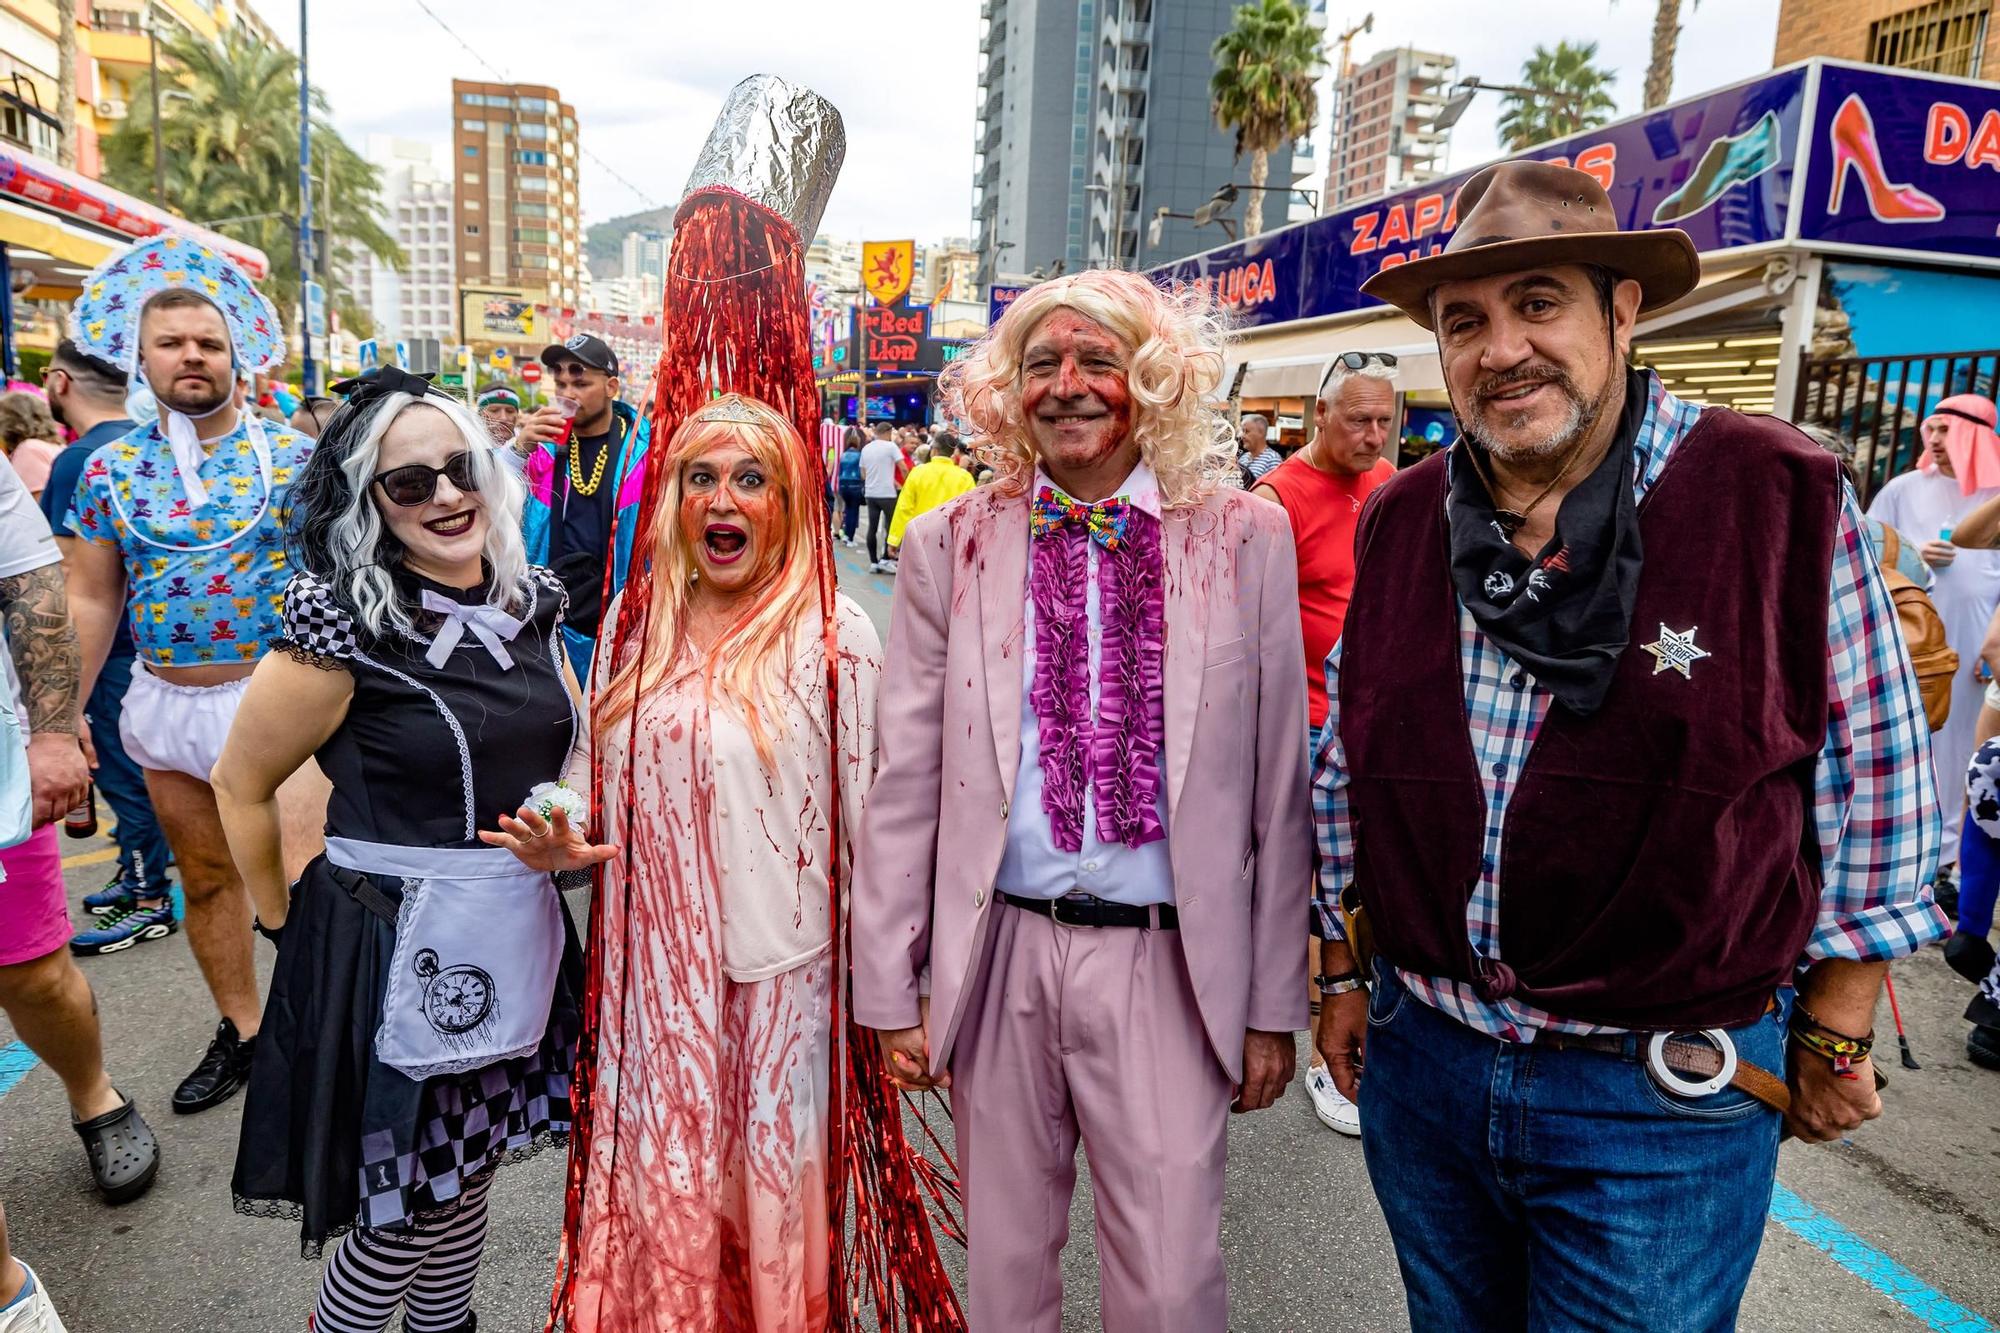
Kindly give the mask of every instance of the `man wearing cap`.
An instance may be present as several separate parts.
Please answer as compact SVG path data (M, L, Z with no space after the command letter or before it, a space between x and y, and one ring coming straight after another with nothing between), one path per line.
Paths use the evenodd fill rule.
M475 400L476 411L496 444L506 445L513 441L521 420L521 406L519 397L505 381L493 380L478 391Z
M567 422L537 412L521 425L518 446L529 451L525 471L528 493L522 518L528 558L555 571L569 593L569 611L563 634L579 679L586 680L605 597L621 589L630 562L650 424L618 398L618 361L608 344L593 335L578 334L541 352L560 409L573 412ZM608 563L612 587L603 586Z
M1922 709L1888 595L1838 463L1777 420L1682 402L1626 362L1637 315L1685 296L1699 279L1693 243L1679 230L1619 232L1607 193L1584 172L1513 161L1480 172L1459 194L1459 224L1442 254L1382 270L1363 288L1433 331L1462 434L1455 446L1400 473L1372 496L1361 518L1354 597L1327 669L1329 707L1313 779L1322 858L1317 910L1328 1004L1317 1042L1344 1093L1361 1097L1364 1154L1397 1250L1416 1329L1500 1329L1575 1323L1609 1329L1730 1327L1763 1234L1781 1125L1809 1143L1837 1138L1882 1113L1867 1047L1885 965L1944 934L1925 881L1940 840ZM1365 988L1350 938L1374 946L1372 992Z

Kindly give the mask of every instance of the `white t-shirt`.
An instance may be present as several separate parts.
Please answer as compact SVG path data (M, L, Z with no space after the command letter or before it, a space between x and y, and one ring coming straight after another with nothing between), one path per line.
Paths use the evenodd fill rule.
M0 456L0 580L60 563L62 558L47 520L33 496L4 456ZM28 718L10 649L0 652L0 668L24 734L28 729ZM4 647L4 635L0 635L0 647Z
M860 456L864 482L864 496L869 499L895 499L899 493L895 478L895 469L902 463L902 454L891 439L875 438L865 445Z

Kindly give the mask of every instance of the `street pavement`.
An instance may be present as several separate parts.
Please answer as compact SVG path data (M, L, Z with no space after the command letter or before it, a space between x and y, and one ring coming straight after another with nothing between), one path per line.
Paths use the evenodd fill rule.
M0 1019L0 1195L15 1250L41 1273L73 1333L238 1333L303 1329L320 1266L299 1256L293 1225L236 1216L229 1195L241 1099L194 1118L172 1116L167 1099L210 1037L215 1019L184 940L182 935L83 964L100 998L113 1079L145 1109L166 1154L159 1182L147 1197L117 1210L98 1203L56 1079L40 1066L12 1081L23 1051ZM1856 1333L1927 1329L1988 1333L2000 1319L2000 1077L1965 1060L1961 1012L1970 993L1933 950L1896 966L1897 992L1922 1071L1897 1065L1886 1004L1877 1018L1889 1085L1886 1116L1840 1144L1782 1149L1776 1202L1742 1316L1745 1329ZM1407 1328L1394 1257L1356 1144L1320 1127L1299 1084L1273 1109L1233 1120L1225 1236L1235 1329L1311 1333ZM503 1169L492 1196L492 1233L476 1299L483 1331L529 1333L542 1327L561 1213L563 1164L559 1152ZM1098 1327L1088 1173L1079 1186L1065 1261L1066 1328ZM841 551L843 585L885 631L893 577L866 573L862 556ZM106 878L112 857L102 842L65 843L72 909Z

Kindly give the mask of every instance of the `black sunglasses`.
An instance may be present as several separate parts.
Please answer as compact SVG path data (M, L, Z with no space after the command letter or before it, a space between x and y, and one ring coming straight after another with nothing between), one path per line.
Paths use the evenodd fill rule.
M1398 363L1397 356L1387 352L1373 352L1351 351L1342 354L1336 358L1336 364L1351 370L1361 370L1372 361L1393 369Z
M451 456L442 467L434 468L417 463L383 471L370 478L372 483L380 486L390 501L402 507L412 507L428 503L434 497L438 476L446 476L460 492L478 492L471 452L461 452Z

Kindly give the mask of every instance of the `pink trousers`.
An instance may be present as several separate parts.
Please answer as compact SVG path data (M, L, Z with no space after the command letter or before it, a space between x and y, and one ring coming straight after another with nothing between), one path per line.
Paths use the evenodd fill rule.
M1101 1287L1101 1326L1108 1333L1220 1333L1227 1328L1227 1285L1220 1244L1230 1081L1206 1038L1176 932L1120 928L1067 928L1003 903L996 906L987 960L972 988L951 1058L951 1097L968 1232L968 1313L972 1333L1060 1333L1062 1322L1061 1252L1066 1242L1079 1136L1093 1177Z

